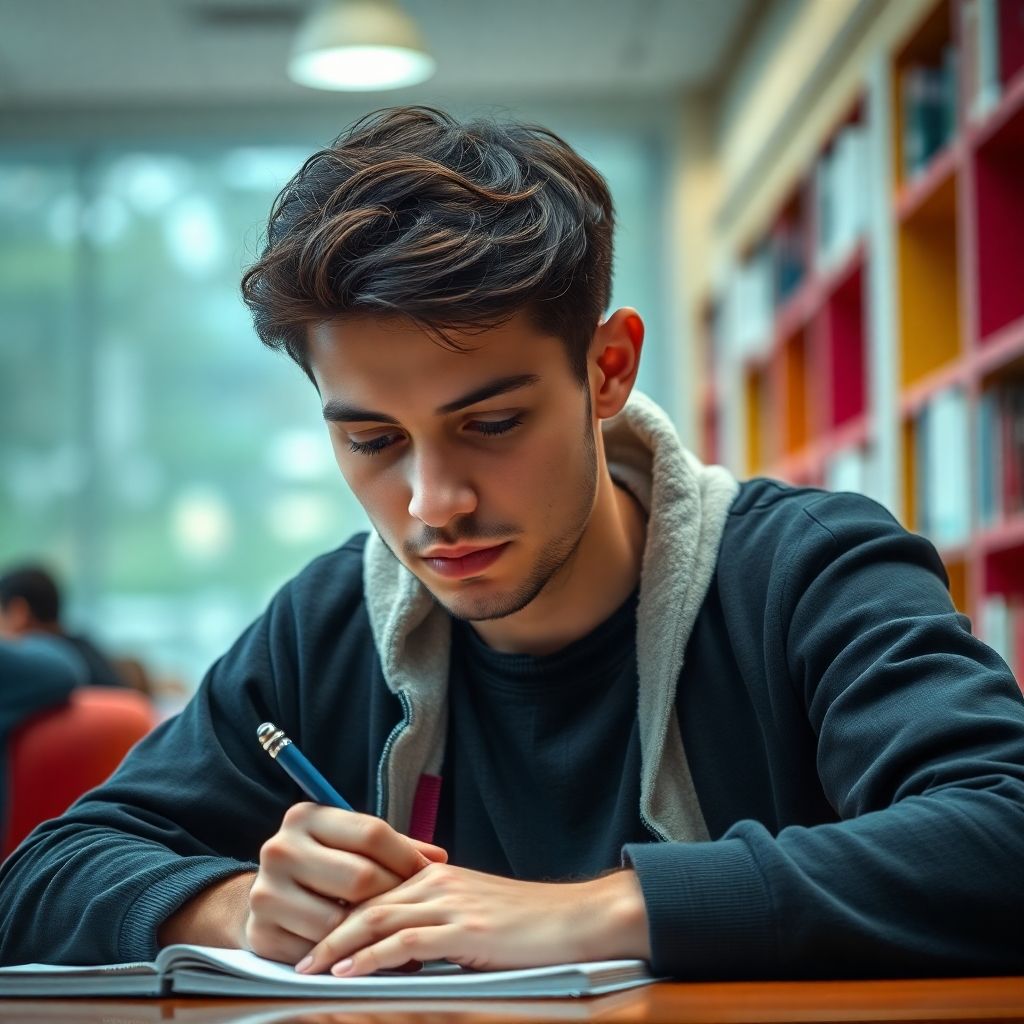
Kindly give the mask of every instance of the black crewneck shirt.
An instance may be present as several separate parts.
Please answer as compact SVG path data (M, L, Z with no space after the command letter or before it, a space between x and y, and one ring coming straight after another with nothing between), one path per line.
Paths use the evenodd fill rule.
M585 636L553 654L541 656L495 652L467 622L453 623L449 700L449 727L435 840L447 850L452 863L496 874L530 880L588 879L619 865L624 844L652 840L639 818L640 754L637 714L636 610L638 596L635 591L610 617Z

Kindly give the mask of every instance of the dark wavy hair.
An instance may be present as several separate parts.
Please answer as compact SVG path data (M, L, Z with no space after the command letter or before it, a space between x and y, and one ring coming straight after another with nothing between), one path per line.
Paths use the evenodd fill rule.
M404 316L419 324L439 343L459 349L449 331L474 333L495 327L524 310L535 328L564 340L573 373L585 382L587 349L611 294L613 204L604 178L554 133L531 124L477 120L463 124L442 110L416 106L384 109L361 118L328 147L310 156L279 194L271 210L262 252L243 277L241 289L260 339L269 347L284 349L307 373L306 328L346 314Z

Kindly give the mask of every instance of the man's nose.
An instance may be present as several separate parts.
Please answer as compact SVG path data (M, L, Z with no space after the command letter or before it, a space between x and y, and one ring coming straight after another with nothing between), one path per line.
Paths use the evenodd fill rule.
M455 517L472 513L476 509L477 499L475 488L453 462L438 454L424 453L414 460L410 484L409 514L426 525L437 528L445 526Z

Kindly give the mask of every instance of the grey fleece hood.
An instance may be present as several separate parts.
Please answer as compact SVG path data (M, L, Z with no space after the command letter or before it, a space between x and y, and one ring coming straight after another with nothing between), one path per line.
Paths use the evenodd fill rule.
M642 769L640 814L646 826L662 840L702 841L709 836L696 796L674 710L677 685L689 636L713 575L726 516L740 485L722 466L705 466L682 446L668 416L648 397L634 392L622 412L601 424L611 476L638 500L648 515L637 615L638 714ZM395 558L376 532L371 531L364 553L364 584L371 627L387 684L401 701L405 717L388 738L378 770L378 813L398 829L421 838L430 838L416 823L421 779L440 776L446 738L451 619L420 582Z

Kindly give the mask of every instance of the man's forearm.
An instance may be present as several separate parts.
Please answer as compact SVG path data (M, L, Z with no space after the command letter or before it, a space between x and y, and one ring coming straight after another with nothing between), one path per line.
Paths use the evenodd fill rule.
M248 897L257 872L245 872L219 881L194 896L166 920L158 931L158 945L162 947L176 943L187 943L228 948L245 948L245 927L249 910Z

